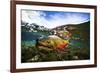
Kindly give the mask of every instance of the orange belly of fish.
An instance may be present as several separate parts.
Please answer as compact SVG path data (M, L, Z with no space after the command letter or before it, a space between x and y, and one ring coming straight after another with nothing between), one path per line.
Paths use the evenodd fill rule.
M69 45L67 44L60 44L56 47L59 49L64 49L66 45Z

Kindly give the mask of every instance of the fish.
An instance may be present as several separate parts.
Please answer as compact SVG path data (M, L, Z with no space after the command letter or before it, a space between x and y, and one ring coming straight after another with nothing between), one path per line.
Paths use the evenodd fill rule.
M44 47L45 48L56 49L54 50L58 49L56 50L60 49L58 50L64 50L64 48L68 46L69 42L68 40L65 40L55 35L50 35L50 37L49 35L47 39L39 40L37 45L39 46L37 47L41 47L42 45L42 49Z

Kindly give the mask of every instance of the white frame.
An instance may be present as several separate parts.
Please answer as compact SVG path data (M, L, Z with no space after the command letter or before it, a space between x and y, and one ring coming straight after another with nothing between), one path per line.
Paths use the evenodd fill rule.
M29 5L31 6L27 5L17 5L16 8L16 30L17 34L16 41L17 42L16 45L16 67L20 69L21 68L34 68L45 67L60 66L64 66L65 64L65 66L80 65L90 64L94 64L94 44L93 46L94 42L94 31L93 33L94 29L94 10L92 9L78 8L64 7L57 7L43 6ZM91 20L90 25L91 23L90 30L90 35L91 33L90 37L91 35L90 41L91 39L90 48L91 48L90 51L90 60L83 60L77 61L77 60L73 62L74 61L65 61L59 62L61 61L53 62L47 62L43 63L45 62L31 63L21 63L21 31L20 33L21 29L21 18L20 20L21 16L21 9L25 9L29 10L27 9L32 10L41 10L56 11L64 11L79 12L90 13L90 22Z

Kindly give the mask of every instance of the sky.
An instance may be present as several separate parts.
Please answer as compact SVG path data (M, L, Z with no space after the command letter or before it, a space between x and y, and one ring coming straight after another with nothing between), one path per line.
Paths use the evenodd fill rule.
M22 19L21 17L22 21L26 22L30 24L32 23L36 23L38 25L43 26L50 29L54 28L58 26L70 24L74 24L72 25L83 23L89 21L90 21L90 13L76 12L64 12L60 11L62 12L56 11L46 11L32 10L22 10L21 15L22 13Z

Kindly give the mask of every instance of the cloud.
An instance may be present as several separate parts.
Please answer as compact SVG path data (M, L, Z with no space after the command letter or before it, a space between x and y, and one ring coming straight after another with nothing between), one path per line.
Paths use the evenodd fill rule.
M22 21L24 21L30 23L35 23L42 26L46 26L48 22L44 17L45 17L45 13L44 13L40 11L27 11L23 10L22 13Z
M67 13L63 12L57 12L53 14L54 13L50 13L45 11L35 11L23 10L22 13L22 21L24 21L30 23L35 23L41 26L47 27L48 28L52 28L63 25L68 24L76 24L84 22L89 20L89 15L80 13L72 13L68 12L70 13L66 12Z

